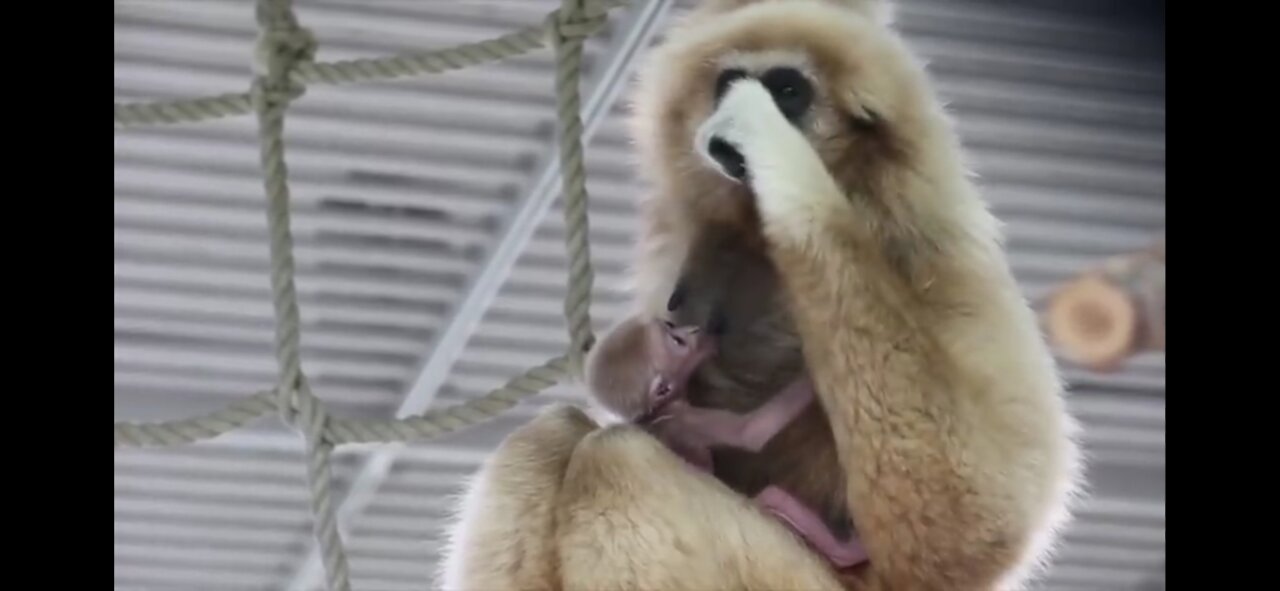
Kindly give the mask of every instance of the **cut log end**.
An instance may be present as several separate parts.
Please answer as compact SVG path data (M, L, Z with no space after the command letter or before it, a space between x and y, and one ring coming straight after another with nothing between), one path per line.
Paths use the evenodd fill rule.
M1141 344L1141 321L1139 308L1129 292L1100 275L1090 274L1071 282L1058 291L1049 303L1047 318L1049 333L1064 355L1076 363L1098 370L1107 370L1115 368L1136 351Z

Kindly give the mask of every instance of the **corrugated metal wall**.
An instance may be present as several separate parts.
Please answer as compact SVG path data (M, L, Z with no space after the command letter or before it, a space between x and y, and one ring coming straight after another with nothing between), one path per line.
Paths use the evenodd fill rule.
M552 58L548 50L497 64L403 82L312 88L293 108L288 127L306 366L316 391L344 416L390 417L429 352L427 347L552 147ZM1163 33L1128 15L1123 20L1077 3L903 0L898 10L900 26L930 65L955 114L987 195L1007 227L1014 268L1032 299L1107 255L1144 247L1163 231L1165 151ZM117 420L175 418L214 408L269 386L274 380L265 221L252 117L203 124L117 131L115 138L115 399ZM281 589L298 573L310 540L301 445L273 420L208 443L180 449L118 452L115 461L115 580L120 589ZM1164 584L1164 358L1144 355L1118 374L1104 376L1067 366L1072 406L1086 424L1094 496L1074 528L1046 589L1135 589L1143 581ZM504 433L551 400L582 400L573 387L559 387L488 425L406 450L367 510L355 521L349 542L354 585L362 591L426 588L448 495ZM247 88L255 30L249 1L115 2L115 93L117 102L230 92ZM564 281L563 226L558 209L544 219L435 401L439 407L477 396L565 347L560 300ZM503 3L299 0L298 15L320 38L319 60L365 57L484 39L538 21L558 3L548 0ZM589 146L593 252L599 272L595 316L603 329L624 304L620 273L629 258L637 184L619 111L614 110ZM591 43L589 79L608 61L623 30L612 30ZM335 468L341 491L368 449L339 451Z

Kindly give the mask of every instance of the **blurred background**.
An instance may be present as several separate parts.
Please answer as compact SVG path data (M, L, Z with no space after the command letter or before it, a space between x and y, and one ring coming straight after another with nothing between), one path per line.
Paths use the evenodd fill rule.
M557 202L542 216L554 139L553 55L545 50L495 64L396 82L310 88L287 117L305 367L316 393L344 417L389 418L478 397L568 345L560 306L566 276L561 213ZM1013 267L1029 298L1043 309L1054 291L1113 257L1144 250L1162 238L1165 221L1165 81L1163 2L899 0L897 20L951 107L984 191L1006 228ZM254 118L243 116L206 123L116 130L114 142L114 395L116 420L182 419L270 387L275 377L265 215ZM195 446L115 452L115 589L321 590L323 577L312 541L301 439L270 416L250 427ZM1063 356L1070 406L1085 425L1092 493L1042 590L1163 590L1165 546L1165 367L1163 354L1130 349L1106 372ZM574 386L558 386L489 423L441 439L397 448L348 445L334 454L335 491L343 509L353 586L360 591L429 589L449 498L503 436L549 402L584 400ZM584 83L593 257L598 272L593 315L601 331L623 310L622 275L635 229L634 199L642 188L622 121L633 62L691 2L638 0L589 43ZM114 87L116 103L239 92L248 88L256 31L251 0L115 0ZM557 0L296 0L300 21L319 36L318 61L370 57L487 39L541 21ZM538 227L511 263L493 250L514 222L532 219ZM475 330L445 330L467 313L482 317ZM497 281L492 302L470 296Z

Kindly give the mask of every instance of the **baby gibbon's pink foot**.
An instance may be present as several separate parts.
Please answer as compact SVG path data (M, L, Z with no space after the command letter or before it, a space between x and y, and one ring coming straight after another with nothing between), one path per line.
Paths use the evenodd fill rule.
M867 553L856 533L851 533L848 541L838 540L824 521L811 509L780 488L770 485L755 497L755 502L763 509L779 518L817 552L826 557L835 567L842 569L858 565L868 559Z

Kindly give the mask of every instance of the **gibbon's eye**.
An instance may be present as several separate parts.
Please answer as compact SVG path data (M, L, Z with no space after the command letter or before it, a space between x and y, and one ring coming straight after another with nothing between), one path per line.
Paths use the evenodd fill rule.
M796 122L808 112L814 97L814 89L806 77L798 69L787 67L772 68L761 77L761 81L770 92L780 110L789 121Z
M748 77L748 73L740 69L728 69L721 72L718 77L716 82L714 98L717 104L721 100L731 84L736 80Z

